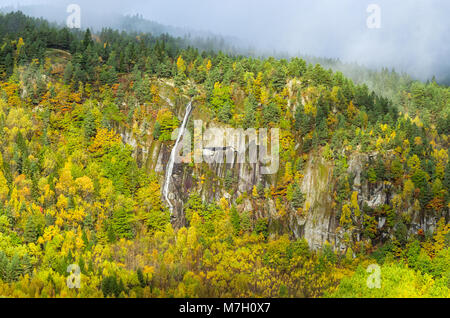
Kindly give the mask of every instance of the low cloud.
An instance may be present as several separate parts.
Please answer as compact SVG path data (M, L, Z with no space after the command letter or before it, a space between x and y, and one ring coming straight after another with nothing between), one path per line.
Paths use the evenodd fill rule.
M403 1L385 0L315 0L229 0L221 2L213 0L173 0L99 1L74 0L70 1L42 0L20 0L21 5L38 4L52 5L61 7L67 3L78 3L87 15L96 14L95 23L102 25L110 25L115 14L142 14L145 18L164 24L197 30L203 30L226 36L238 37L244 45L255 47L268 52L285 52L291 55L310 55L337 58L347 62L358 62L371 67L388 67L407 72L424 80L436 75L441 78L447 77L450 72L450 19L450 2L445 0L407 0ZM372 2L381 7L381 29L368 29L366 21L370 14L365 11ZM19 1L5 0L3 5L17 5ZM61 21L61 17L54 17Z

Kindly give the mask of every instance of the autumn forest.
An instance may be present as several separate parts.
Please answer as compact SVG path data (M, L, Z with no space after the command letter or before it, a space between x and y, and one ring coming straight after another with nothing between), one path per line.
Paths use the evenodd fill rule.
M0 297L184 298L249 297L287 298L322 297L450 297L450 161L450 88L434 81L422 82L391 70L340 72L325 62L309 63L306 59L244 56L196 46L184 38L113 30L69 29L17 12L0 15ZM163 195L166 168L174 142L174 131L181 126L189 100L194 107L186 129L194 133L194 120L201 119L210 126L248 129L279 128L279 169L274 175L262 175L253 166L186 162L175 166L170 198L177 203L173 216ZM70 286L71 265L76 265L80 286ZM373 274L379 273L379 287L367 284Z

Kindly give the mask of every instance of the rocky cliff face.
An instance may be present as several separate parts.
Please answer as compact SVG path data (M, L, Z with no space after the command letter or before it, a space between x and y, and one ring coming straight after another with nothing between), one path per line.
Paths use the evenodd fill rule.
M337 227L335 214L332 205L332 192L333 188L332 175L332 167L322 158L313 157L309 161L306 167L301 188L306 197L304 211L304 215L300 216L294 214L289 225L291 229L297 238L304 237L308 242L311 248L318 248L324 245L325 242L329 242L334 245L340 243L337 239L335 231Z
M300 214L289 208L283 217L278 213L274 199L255 199L251 197L253 187L258 185L267 188L276 187L278 175L261 175L261 164L237 163L236 156L229 163L175 164L169 191L169 197L174 207L172 223L178 228L186 225L184 206L191 193L199 193L205 202L216 202L223 197L234 203L239 198L238 210L242 212L251 212L254 218L267 218L271 232L287 233L293 238L305 238L313 249L319 248L327 242L339 250L345 251L346 247L343 243L344 231L340 228L338 212L333 203L335 181L333 175L334 165L319 156L311 156L303 172L304 176L300 187L305 196L304 212ZM391 204L394 194L389 183L370 184L362 175L367 162L376 158L377 154L362 154L356 153L348 157L348 173L351 177L352 191L358 192L358 204L361 210L365 205L375 209L385 204ZM149 135L142 134L142 129L138 127L131 131L124 128L120 130L123 141L135 148L134 155L139 165L156 172L164 183L164 176L173 143L163 143L156 141ZM408 214L411 220L408 229L409 233L416 233L420 228L425 231L434 229L438 219L410 209L395 212ZM203 153L204 158L218 156L226 156L226 150L218 149L209 149ZM386 224L386 216L377 216L378 229L382 230ZM351 239L358 241L361 239L361 233L357 232ZM383 235L393 235L387 232ZM180 117L184 115L180 112Z

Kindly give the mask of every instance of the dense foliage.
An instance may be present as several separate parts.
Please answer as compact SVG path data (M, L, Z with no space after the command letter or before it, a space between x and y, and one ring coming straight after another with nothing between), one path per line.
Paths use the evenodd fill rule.
M366 84L357 85L342 74L295 58L290 60L262 59L198 51L167 35L134 34L105 30L98 34L57 28L42 20L28 18L20 13L0 15L0 231L0 295L16 297L278 297L399 297L450 296L450 268L448 211L450 199L449 129L450 125L449 88L432 83L402 83L402 77L383 73ZM133 130L155 142L169 144L173 130L178 127L177 108L186 96L195 97L199 113L223 125L246 128L279 127L281 139L281 166L276 187L266 188L255 186L252 193L243 195L255 203L272 198L282 222L288 223L288 211L306 215L310 208L300 188L307 160L320 155L333 169L333 201L341 231L345 232L346 251L338 252L327 244L318 250L312 250L306 241L293 239L291 233L272 230L267 218L258 217L258 213L237 211L238 203L224 198L214 203L203 202L197 193L191 193L185 211L189 226L175 231L171 226L169 212L161 198L161 177L135 156L133 147L124 142L123 130ZM374 208L359 205L348 168L348 159L355 153L373 154L361 178L374 188L381 183L394 198ZM440 220L434 232L408 232L414 210ZM382 289L369 289L365 283L369 274L364 269L373 262L381 265ZM69 264L78 264L81 269L81 289L70 289L66 283ZM381 95L369 90L369 86L378 92L383 82L390 90ZM227 175L223 187L232 188L235 182ZM379 226L379 217L386 218L385 226Z

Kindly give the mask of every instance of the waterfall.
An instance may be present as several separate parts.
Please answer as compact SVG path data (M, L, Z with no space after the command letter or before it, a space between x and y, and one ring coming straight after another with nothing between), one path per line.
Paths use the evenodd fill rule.
M171 217L173 213L173 205L170 200L169 195L169 188L172 177L175 160L177 153L179 150L179 144L181 139L185 132L186 128L192 109L192 100L186 105L186 112L181 126L179 130L177 139L171 153L166 169L165 181L163 189L163 196L165 200L169 206L170 212Z

